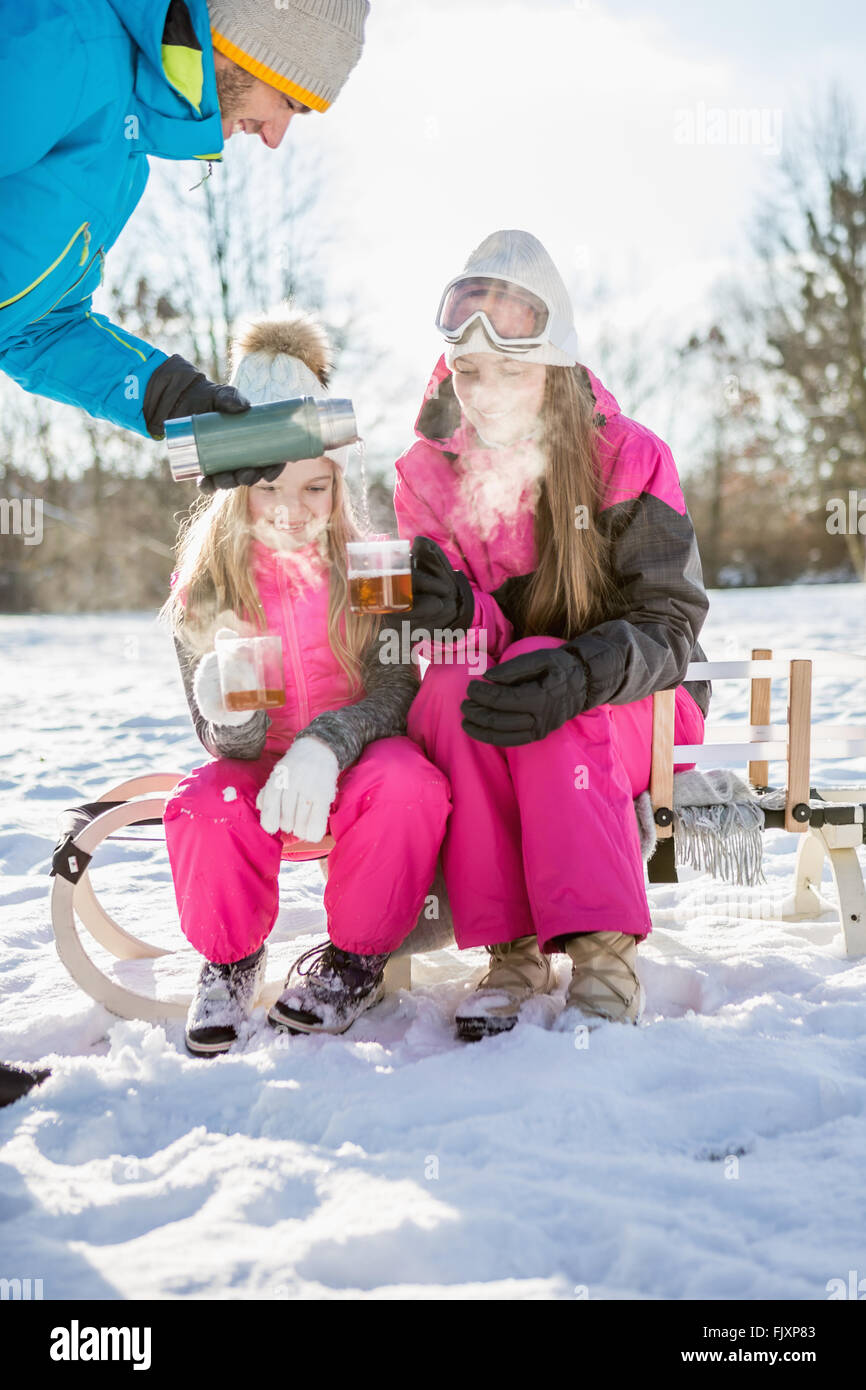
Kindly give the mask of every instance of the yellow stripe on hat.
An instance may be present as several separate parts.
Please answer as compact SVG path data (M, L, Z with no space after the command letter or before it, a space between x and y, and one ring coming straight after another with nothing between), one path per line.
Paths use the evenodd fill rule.
M263 81L315 110L322 112L326 111L331 103L287 79L245 52L212 28L211 33L214 48L246 70Z

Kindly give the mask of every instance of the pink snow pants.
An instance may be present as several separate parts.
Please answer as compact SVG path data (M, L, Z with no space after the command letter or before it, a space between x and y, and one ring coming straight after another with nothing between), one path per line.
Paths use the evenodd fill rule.
M395 950L415 925L433 881L450 807L448 778L426 760L416 742L397 735L368 744L357 762L340 773L327 827L336 844L330 852L324 898L329 936L336 946L360 955ZM164 825L182 931L189 941L206 959L216 963L234 962L256 951L272 931L278 912L278 876L283 850L298 840L296 836L263 831L255 804L257 794L284 750L265 752L258 761L219 758L197 768L179 783L165 804Z
M424 753L450 780L453 804L442 847L442 867L460 948L501 943L536 933L541 950L556 950L555 938L566 933L615 930L643 937L652 930L633 798L648 789L651 768L652 696L624 705L604 704L574 718L542 740L525 745L501 747L477 741L462 729L460 705L475 671L457 664L430 663L409 712L408 732ZM705 719L691 695L680 685L675 695L675 742L702 743ZM512 643L499 657L500 662L536 648L563 644L553 637L531 636ZM678 763L676 771L696 766Z

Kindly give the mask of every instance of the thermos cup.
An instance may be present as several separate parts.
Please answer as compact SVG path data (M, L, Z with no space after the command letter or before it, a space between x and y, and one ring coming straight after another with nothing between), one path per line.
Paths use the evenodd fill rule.
M359 438L351 399L301 397L252 406L240 415L210 412L165 421L165 434L172 476L175 481L188 481L239 468L264 467L282 462L320 457L325 450L351 444Z

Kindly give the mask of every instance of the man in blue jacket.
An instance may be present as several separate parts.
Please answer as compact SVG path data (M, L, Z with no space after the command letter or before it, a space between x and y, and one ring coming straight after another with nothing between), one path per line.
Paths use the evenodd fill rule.
M142 196L149 174L148 156L220 162L225 141L239 131L259 136L269 148L277 148L295 114L327 110L360 57L369 0L26 0L0 0L0 208L0 367L24 389L69 403L149 438L163 439L166 419L215 410L238 413L250 403L230 386L214 383L179 355L168 355L91 310L91 296L103 279L105 258ZM248 469L220 476L220 486L253 482L275 471Z

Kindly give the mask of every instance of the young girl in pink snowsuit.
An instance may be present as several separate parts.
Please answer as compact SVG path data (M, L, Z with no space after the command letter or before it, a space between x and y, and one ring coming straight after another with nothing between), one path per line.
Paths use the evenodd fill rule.
M636 968L636 946L651 930L634 800L650 783L653 691L676 687L676 741L701 743L710 690L708 682L681 683L689 661L705 659L697 640L708 609L696 540L669 448L648 428L623 416L613 396L577 358L572 308L564 283L541 243L524 231L500 231L484 240L443 294L436 322L448 345L433 373L416 425L417 442L398 460L394 503L401 537L414 537L416 607L406 618L431 630L428 646L415 648L431 659L409 716L408 733L451 782L453 807L443 844L442 863L459 946L487 946L492 968L458 1011L458 1034L470 1040L514 1026L523 1001L551 987L550 953L565 950L574 964L567 1002L582 1019L638 1021L644 1002ZM469 676L465 655L477 658L486 646L487 671Z
M343 480L346 450L287 464L272 480L215 492L195 514L180 540L180 566L164 613L172 623L185 689L198 736L213 759L184 777L165 804L164 824L182 931L206 960L187 1020L187 1048L200 1056L229 1049L253 1007L264 976L265 943L278 914L278 872L285 844L307 845L294 857L311 858L328 831L332 841L324 899L330 941L296 960L282 995L269 1011L269 1021L287 1031L343 1031L382 996L384 963L414 926L434 876L450 804L447 779L405 734L407 712L419 685L416 669L382 657L378 618L348 611L345 542L358 538ZM302 395L325 396L331 352L320 324L296 311L250 324L235 344L232 384L254 404ZM287 702L277 709L231 713L222 701L213 638L223 628L250 635L264 631L281 634Z

